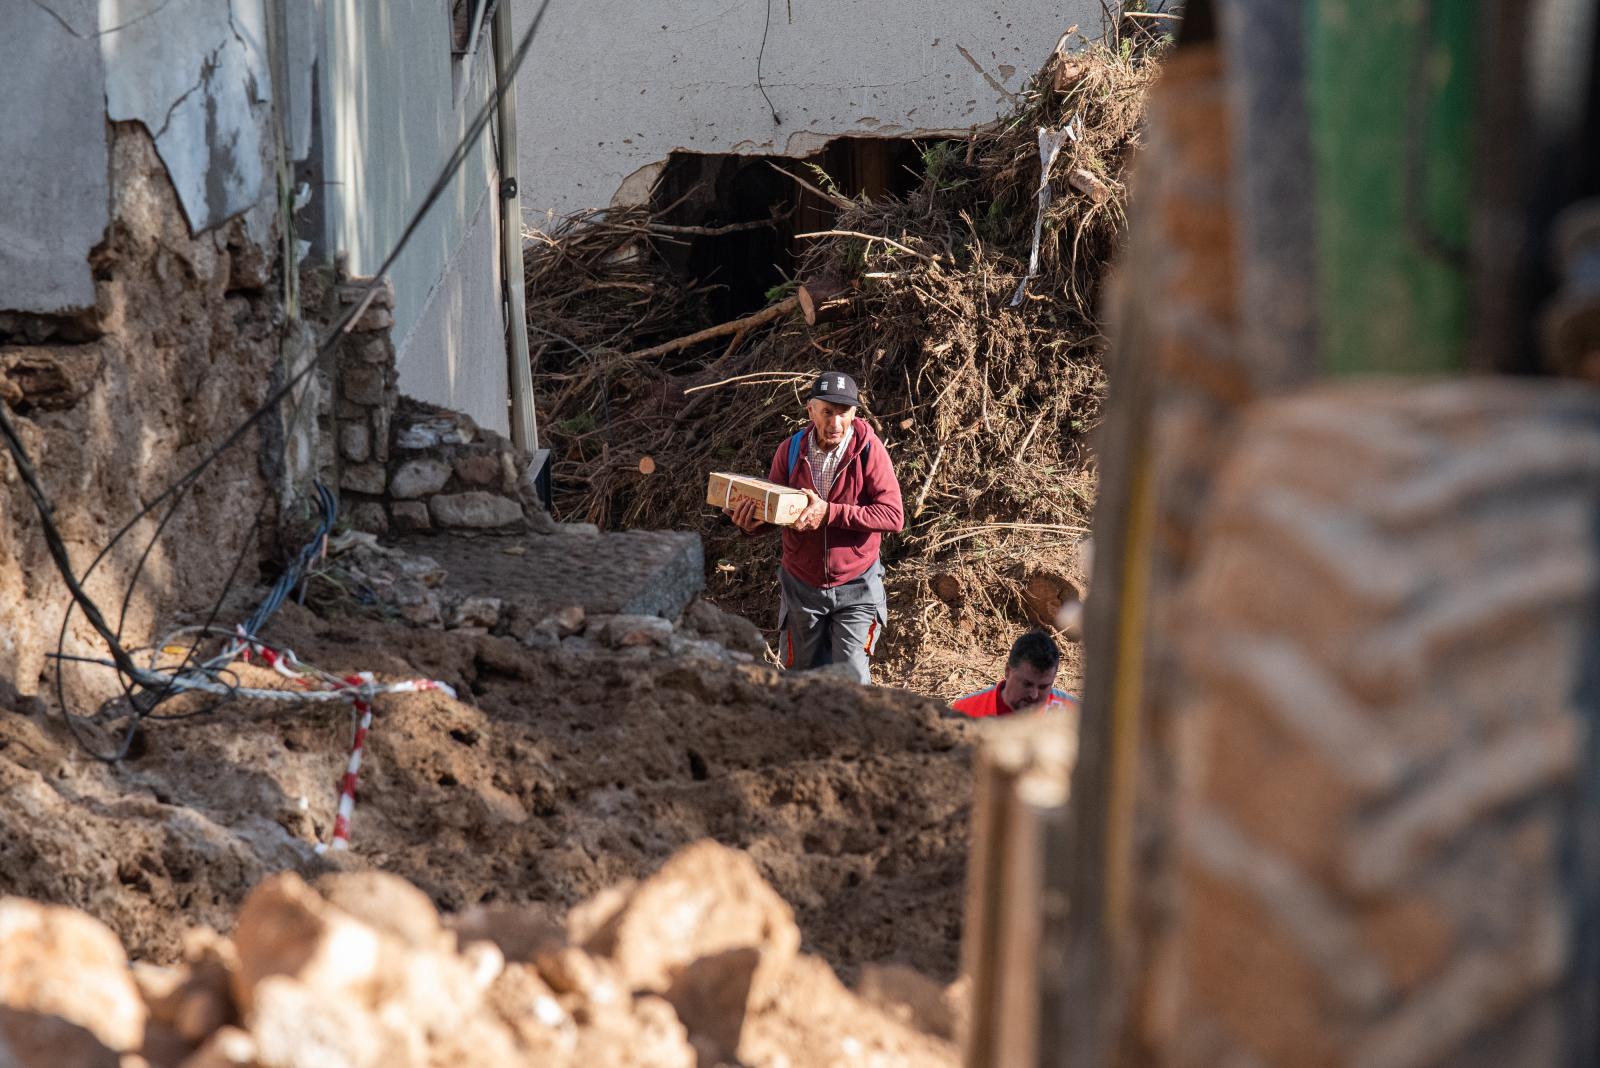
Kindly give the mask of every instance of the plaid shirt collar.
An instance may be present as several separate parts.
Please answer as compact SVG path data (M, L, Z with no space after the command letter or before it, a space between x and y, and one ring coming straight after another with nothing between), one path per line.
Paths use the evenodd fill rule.
M837 474L838 467L853 438L853 426L848 428L840 443L831 450L825 450L818 443L814 428L807 437L808 457L812 470L813 480L820 495L826 499L830 493Z

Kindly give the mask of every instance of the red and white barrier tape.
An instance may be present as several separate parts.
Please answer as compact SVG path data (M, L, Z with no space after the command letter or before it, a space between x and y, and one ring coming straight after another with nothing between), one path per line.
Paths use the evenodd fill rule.
M321 853L329 849L341 851L349 848L351 821L355 806L357 782L364 755L364 750L373 715L372 699L375 694L438 691L454 698L457 692L451 687L435 680L415 679L379 686L368 671L344 677L340 691L351 702L358 718L352 746L345 773L341 781L339 802L330 843L325 847L319 844L316 851Z
M358 775L362 762L366 738L372 722L374 699L380 695L437 691L455 699L455 688L437 680L415 679L379 684L369 671L341 677L301 661L291 648L277 649L251 637L240 626L232 632L218 632L230 642L220 654L194 670L165 675L153 669L134 675L139 684L166 692L202 692L235 699L289 702L349 702L358 716L354 740L340 788L340 798L330 844L317 846L317 852L348 849ZM241 687L220 682L215 673L235 657L248 663L257 655L266 666L302 687L297 690ZM155 647L158 651L167 648L181 633L216 633L207 627L181 628ZM117 665L109 661L96 661L114 669Z
M310 692L236 690L241 695L254 697L270 694L299 698L348 700L358 719L345 773L341 780L338 806L330 842L325 846L319 843L317 852L348 850L351 821L355 807L356 791L367 736L372 724L374 699L377 695L438 691L454 698L457 694L451 686L435 680L415 679L379 685L370 671L339 677L302 662L291 649L278 650L241 635L244 648L241 655L248 660L252 652L259 655L264 663L281 675L309 688L321 683L321 689Z
M350 830L350 821L354 811L356 787L363 756L366 737L372 723L372 707L371 702L358 697L354 699L353 706L359 718L345 774L342 780L338 808L329 848L336 850L348 849ZM352 685L371 684L374 680L369 672L349 677L346 681Z

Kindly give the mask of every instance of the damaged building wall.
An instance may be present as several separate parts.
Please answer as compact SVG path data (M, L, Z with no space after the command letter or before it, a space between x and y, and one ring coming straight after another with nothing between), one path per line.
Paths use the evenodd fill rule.
M937 27L929 25L927 4L918 0L795 0L772 4L693 0L666 5L621 0L594 0L586 4L552 4L517 85L521 180L529 222L613 204L643 203L664 161L674 152L810 155L838 136L914 136L965 130L996 118L1074 23L1089 36L1098 36L1105 12L1100 0L1019 0L941 5ZM535 5L518 4L517 33L524 32Z
M107 15L119 21L100 36L105 65L105 111L113 121L140 121L151 133L193 231L208 230L244 213L253 238L264 244L274 207L265 187L270 173L272 87L266 37L265 0L176 0L167 4L145 0L138 4L104 3Z
M472 119L494 90L488 31L483 33L468 85L456 103L455 81L469 65L453 57L448 5L434 0L394 0L380 5L357 0L323 0L325 41L336 42L318 61L327 251L345 255L350 274L371 275L392 247ZM507 431L507 362L500 299L496 200L491 194L499 183L490 136L486 131L389 275L395 290L394 327L401 391L424 401L464 411L482 426Z
M183 209L148 131L138 122L110 126L109 227L87 262L94 281L93 309L62 332L50 321L17 317L0 341L0 393L38 469L74 566L80 575L115 532L249 415L265 395L280 354L282 323L267 253L251 239L241 218L197 235L191 234ZM245 552L239 580L246 588L255 575L256 553L249 545L256 514L274 495L262 466L261 439L252 433L210 468L154 546L127 609L127 644L141 644L183 612L202 611L217 595L237 553ZM14 463L6 453L0 463L0 676L24 694L44 690L68 595L52 564ZM114 624L145 545L155 534L159 515L140 520L85 584ZM70 669L69 695L104 694L110 672ZM69 654L105 656L79 612L67 639ZM0 292L0 308L13 302Z
M79 577L117 532L253 412L279 377L279 364L306 333L285 321L280 275L277 279L272 95L264 0L43 0L7 5L0 37L0 89L7 104L0 132L0 393L37 469ZM206 471L141 563L161 513L139 520L85 580L86 589L133 646L182 615L211 605L236 557L243 555L238 580L247 587L256 573L255 521L276 506L283 447L252 432ZM5 453L0 466L0 678L24 694L43 690L68 600L13 462ZM111 674L92 667L68 670L70 698L109 693ZM106 655L79 612L67 634L66 649L81 656Z
M54 10L25 3L10 6L4 16L4 32L0 32L0 82L6 86L6 104L0 114L0 240L0 308L22 312L56 313L94 305L94 286L87 255L103 236L108 219L107 152L104 66L94 32L98 24L98 0L59 0ZM39 109L13 106L25 87L31 98L48 102L52 122L41 122Z

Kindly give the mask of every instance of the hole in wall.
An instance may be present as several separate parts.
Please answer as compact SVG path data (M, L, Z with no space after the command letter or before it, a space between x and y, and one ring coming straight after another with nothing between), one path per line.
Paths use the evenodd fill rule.
M768 293L791 278L806 243L795 235L831 228L839 211L829 200L810 192L774 168L782 168L816 185L822 181L807 163L821 168L843 196L906 196L918 186L923 172L921 144L904 138L837 138L811 157L673 153L652 190L651 205L661 223L723 232L679 236L659 244L662 256L680 276L715 288L707 298L712 321L727 321L760 309L768 303Z

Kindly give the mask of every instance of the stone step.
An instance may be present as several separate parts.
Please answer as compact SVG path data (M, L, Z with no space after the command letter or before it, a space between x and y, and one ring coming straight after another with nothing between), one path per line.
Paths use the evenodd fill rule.
M652 615L675 620L704 587L704 555L699 535L687 532L648 531L598 532L593 526L556 524L555 533L473 533L408 534L383 541L408 553L431 557L446 570L448 587L458 595L495 597L534 620L576 603L587 615Z

